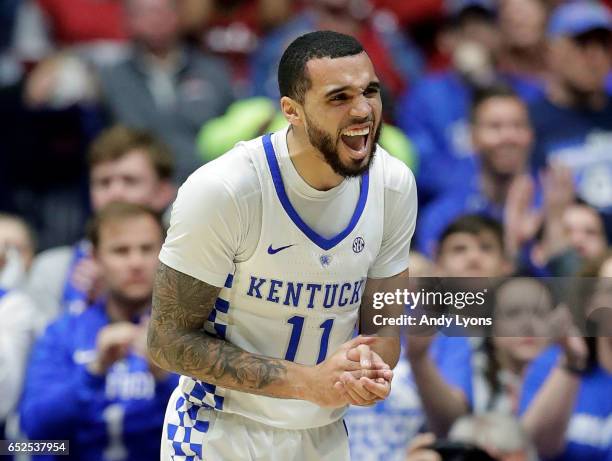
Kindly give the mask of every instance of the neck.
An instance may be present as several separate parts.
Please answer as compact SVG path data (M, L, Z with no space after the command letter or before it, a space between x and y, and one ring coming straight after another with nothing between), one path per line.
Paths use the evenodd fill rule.
M557 106L575 108L584 108L596 111L603 109L607 103L608 97L604 89L590 92L580 92L573 89L557 79L552 79L547 86L547 94L551 102Z
M502 205L505 203L511 183L515 179L517 175L498 175L492 172L483 167L481 177L481 187L484 194L492 203Z
M150 305L150 301L136 302L131 302L121 298L111 293L109 293L106 303L106 311L112 322L126 321L130 321L135 317L145 312Z
M598 359L600 366L606 370L607 372L612 373L612 338L608 337L599 337L596 339L597 343L597 349Z
M322 191L329 190L339 185L344 179L343 177L334 172L325 160L319 151L311 145L304 130L299 130L291 126L287 135L287 142L290 159L299 175L313 188Z

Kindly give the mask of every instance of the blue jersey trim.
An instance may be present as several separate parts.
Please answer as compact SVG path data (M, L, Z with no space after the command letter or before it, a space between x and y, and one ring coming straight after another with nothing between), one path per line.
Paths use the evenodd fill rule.
M271 134L266 134L263 138L263 143L269 168L271 173L277 195L283 208L287 214L294 223L311 241L324 250L328 250L334 247L353 231L359 220L365 207L367 201L369 186L369 171L362 175L359 198L355 210L347 227L341 232L332 238L328 239L324 238L306 224L301 218L290 202L285 190L277 159L274 150L271 139Z

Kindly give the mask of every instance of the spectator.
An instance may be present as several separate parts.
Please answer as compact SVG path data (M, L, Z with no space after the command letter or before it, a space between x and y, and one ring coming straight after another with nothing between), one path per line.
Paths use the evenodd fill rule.
M105 298L78 316L66 314L50 325L33 349L28 368L20 410L22 427L29 439L69 439L71 459L92 461L103 460L149 461L159 456L159 443L166 404L177 382L177 378L152 365L146 354L146 324L151 302L153 282L163 238L163 228L157 213L139 205L114 203L100 211L91 222L89 237L107 289Z
M549 344L548 331L548 321L554 305L552 295L546 283L534 278L509 278L496 287L493 314L493 330L491 336L484 337L474 352L472 359L474 374L473 390L474 394L472 410L476 413L494 412L510 415L518 415L520 393L526 368L543 350Z
M91 145L89 154L90 194L93 210L98 211L113 201L125 201L149 206L161 214L174 198L175 190L171 180L173 173L173 159L165 146L147 132L119 126L115 126L102 133ZM91 256L91 243L86 240L82 240L73 245L50 249L37 256L28 283L28 290L45 311L57 314L66 310L75 313L82 312L89 303L94 300L100 288L98 268Z
M594 261L604 256L608 245L602 216L593 208L582 202L576 202L567 208L563 215L563 223L567 233L567 237L571 246L585 262Z
M502 0L500 3L498 20L501 36L501 45L498 58L498 67L501 72L511 75L515 75L534 80L534 85L543 85L547 72L545 53L546 47L545 34L548 10L545 0Z
M276 83L277 64L286 45L298 36L310 31L330 29L358 37L371 59L383 86L383 106L390 110L394 104L394 97L400 95L409 82L413 81L421 74L423 65L420 53L413 44L409 43L399 30L395 17L388 12L379 12L362 6L368 3L360 3L353 0L313 0L306 8L287 23L269 32L267 36L261 40L260 45L252 57L252 78L254 95L278 99L278 89ZM393 114L391 109L386 116Z
M510 88L503 86L493 86L475 93L471 112L470 131L473 148L478 161L477 174L472 178L464 179L465 183L457 185L425 208L417 228L417 240L420 250L430 256L434 254L436 242L444 229L456 218L462 214L475 213L484 215L503 221L505 204L510 187L514 180L527 172L533 136L526 106L520 98Z
M603 255L608 245L605 229L604 218L600 212L574 196L571 172L557 165L544 175L544 203L541 228L537 233L533 242L526 245L521 255L521 271L539 276L574 276L584 264L592 262ZM560 175L554 170L563 170ZM550 185L557 180L557 185ZM515 221L522 219L517 216Z
M609 325L599 324L602 330L589 332L590 338L582 338L573 326L570 311L561 308L554 324L558 326L558 344L549 348L533 363L528 372L521 397L521 410L523 424L535 443L541 458L545 460L552 459L560 461L583 459L591 461L608 461L612 455L612 440L609 429L612 418L612 401L609 397L612 393L612 340ZM610 286L609 281L612 276L612 255L609 251L587 275L602 277L597 291L585 301L585 313L588 318L600 304L593 302L598 294L604 297L596 300L605 302L604 306L610 306Z
M0 438L5 439L4 425L16 406L20 394L27 357L35 334L41 330L45 318L44 313L38 312L31 299L19 291L20 283L31 265L35 247L32 231L23 219L13 215L0 214L0 396Z
M546 276L565 276L576 275L582 266L598 259L605 253L608 245L602 215L594 208L579 200L568 203L558 211L550 211L546 214L543 227L536 237L535 245L527 247L529 252L530 264L535 270L535 275ZM571 188L571 175L568 180Z
M612 16L606 8L597 2L573 2L560 5L553 13L548 26L548 35L550 43L548 56L551 73L545 96L530 105L530 114L534 127L536 141L533 158L534 168L541 168L547 164L558 163L564 164L572 170L578 198L606 213L606 220L610 221L612 201L612 105L606 91L606 80L611 68L610 48L612 25Z
M447 226L440 238L436 254L436 263L440 275L448 277L498 277L510 275L513 268L512 263L507 258L504 247L503 229L500 223L493 219L478 215L465 215L459 217Z
M449 18L449 26L440 35L439 41L452 57L452 69L426 76L405 94L397 106L396 123L414 141L421 167L419 178L419 199L421 204L427 203L446 191L452 191L454 187L461 187L460 182L471 179L475 172L475 165L468 127L468 120L473 92L478 88L490 86L497 80L506 81L525 101L532 98L541 90L519 76L502 75L496 68L496 60L500 44L500 39L495 17L495 2L482 0L459 0L446 2ZM439 171L452 171L453 175L442 175Z
M176 158L176 179L181 182L200 165L196 151L195 139L200 126L209 119L224 113L233 98L230 76L223 62L204 55L183 45L179 38L179 17L175 0L127 0L125 12L133 47L127 60L102 72L101 79L104 100L113 119L129 126L150 130L158 134L171 148Z

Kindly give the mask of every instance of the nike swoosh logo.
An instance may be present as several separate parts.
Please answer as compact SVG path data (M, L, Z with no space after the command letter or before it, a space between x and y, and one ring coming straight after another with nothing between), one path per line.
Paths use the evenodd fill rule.
M277 253L281 251L290 247L294 246L296 244L292 244L290 245L284 246L274 249L271 244L268 248L268 254L272 255Z

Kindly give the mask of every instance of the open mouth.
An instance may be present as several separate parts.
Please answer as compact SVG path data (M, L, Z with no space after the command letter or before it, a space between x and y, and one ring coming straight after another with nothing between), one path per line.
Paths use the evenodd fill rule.
M357 128L344 129L341 133L341 140L348 149L351 157L357 160L361 160L367 155L368 151L367 147L371 129L370 124Z

